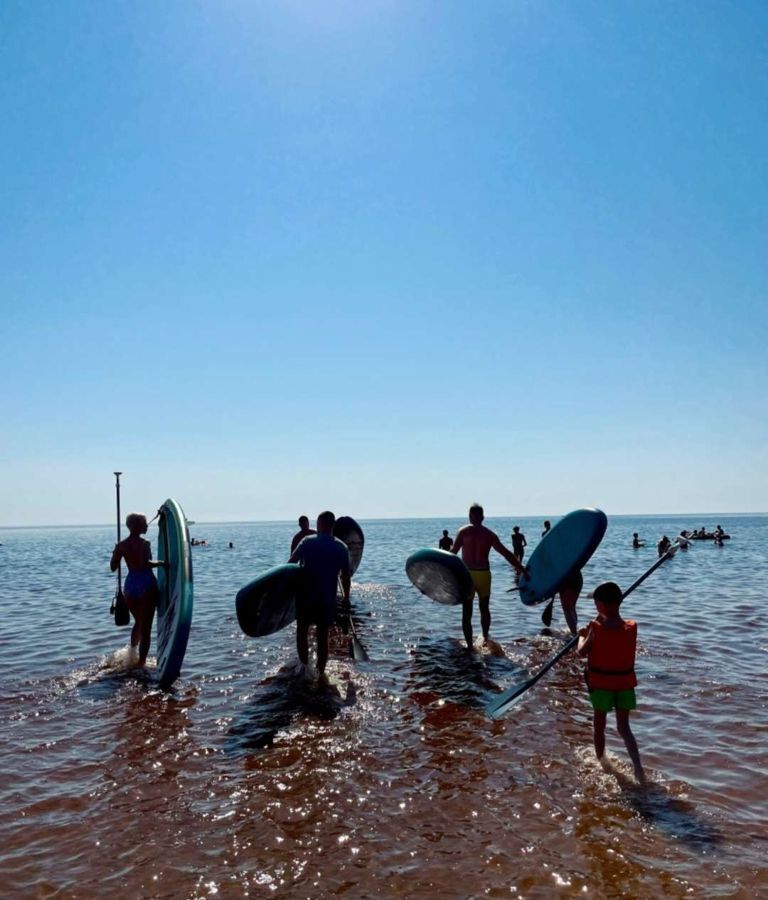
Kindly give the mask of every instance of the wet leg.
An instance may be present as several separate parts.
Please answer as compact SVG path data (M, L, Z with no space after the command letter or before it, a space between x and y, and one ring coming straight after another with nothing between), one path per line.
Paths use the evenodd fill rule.
M479 600L480 615L483 637L486 642L489 640L489 634L491 622L490 603L490 596Z
M308 661L309 649L308 644L309 622L303 619L299 619L297 623L296 640L297 638L297 650L300 661L304 666L308 665Z
M630 727L629 720L629 710L624 710L616 709L616 717L617 729L624 741L628 753L633 764L635 775L640 784L645 782L645 773L640 759L639 750L635 739Z
M474 597L465 602L464 600L462 611L462 626L465 639L468 649L472 649L473 645L472 615Z
M593 721L593 736L596 755L599 760L603 759L605 751L605 730L607 718L607 712L599 710L594 710Z
M317 625L316 629L317 639L317 657L318 671L321 676L324 675L326 665L328 657L328 648L329 626L325 625Z

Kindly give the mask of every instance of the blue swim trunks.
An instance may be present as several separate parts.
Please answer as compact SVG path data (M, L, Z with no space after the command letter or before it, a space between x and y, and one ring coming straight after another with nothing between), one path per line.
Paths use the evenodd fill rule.
M143 570L130 571L126 578L124 586L124 595L133 599L140 600L149 593L155 598L158 592L158 587L156 579L152 569L141 569Z

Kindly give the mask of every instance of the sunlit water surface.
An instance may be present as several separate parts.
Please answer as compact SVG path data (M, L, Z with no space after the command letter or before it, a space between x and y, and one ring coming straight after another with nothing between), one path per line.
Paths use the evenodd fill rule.
M108 527L0 530L0 882L4 896L323 897L755 896L768 894L768 719L764 601L768 518L718 517L733 538L722 549L704 542L666 562L627 602L624 614L639 620L639 708L632 721L652 783L637 788L615 729L609 729L610 772L596 764L591 745L591 715L578 659L568 657L498 722L486 717L483 704L547 660L567 637L560 611L545 633L537 610L520 605L505 561L494 562L493 634L505 655L468 654L461 644L460 611L422 598L406 581L403 561L418 546L435 545L443 526L455 532L458 520L363 521L367 548L353 587L355 621L371 662L354 663L344 634L334 635L327 690L295 677L294 627L262 640L241 634L234 612L234 593L263 569L284 560L294 527L289 523L195 525L192 534L210 543L193 549L196 611L182 676L170 694L159 691L152 672L124 669L128 631L115 629L107 610L115 585L107 569L113 531ZM586 591L608 577L626 586L654 562L657 537L715 521L653 517L612 519L603 543L585 571ZM533 547L542 519L520 521ZM508 542L512 519L487 522ZM649 540L642 550L630 549L633 530ZM581 597L580 620L592 613L592 601Z

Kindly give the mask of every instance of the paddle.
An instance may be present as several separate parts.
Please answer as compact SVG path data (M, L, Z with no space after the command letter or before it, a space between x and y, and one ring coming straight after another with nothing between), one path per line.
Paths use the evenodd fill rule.
M117 585L115 594L110 611L114 616L116 626L127 626L130 622L130 614L122 590L122 582L121 561L120 559L117 570ZM116 479L117 534L117 542L119 543L121 539L120 489L120 485L119 478L122 472L114 472Z
M486 712L493 718L499 718L507 711L514 701L534 685L562 658L578 643L579 636L577 635L567 641L565 645L546 663L532 676L525 681L504 691L492 700L486 707ZM656 562L623 593L622 600L631 593L641 584L665 561L673 555L680 546L676 541Z
M357 636L351 611L351 603L345 600L345 612L347 616L347 624L349 629L351 640L351 649L353 658L358 662L369 662L369 656L363 644ZM340 577L339 580L339 589L343 595L343 590Z

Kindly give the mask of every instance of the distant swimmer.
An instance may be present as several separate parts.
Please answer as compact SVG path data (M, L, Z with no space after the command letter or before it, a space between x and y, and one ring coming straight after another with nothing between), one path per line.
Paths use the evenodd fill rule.
M491 579L489 556L491 548L500 553L521 575L525 570L514 554L503 544L495 533L483 525L484 511L482 506L476 503L469 508L469 524L459 529L451 551L457 555L461 550L462 559L470 571L478 598L483 638L488 642L491 619L490 609ZM472 617L474 596L463 604L462 615L462 627L468 648L472 650L473 644Z
M140 666L144 666L148 654L151 640L151 629L159 593L157 582L152 568L167 567L167 562L159 562L151 560L151 543L142 537L148 530L147 518L142 514L132 513L126 517L126 525L129 531L129 536L115 545L109 567L113 573L118 569L121 559L125 559L128 569L123 591L126 602L131 613L134 617L134 624L131 634L131 650L138 648Z
M234 546L233 542L230 541L228 545L229 550L234 548Z
M305 575L305 584L297 604L297 651L302 664L307 667L309 648L308 644L310 624L316 624L317 650L317 666L319 674L323 677L328 656L328 638L329 630L336 620L337 588L340 581L345 603L349 604L351 581L351 571L348 547L332 534L336 516L330 511L324 511L317 517L317 532L313 532L300 541L288 561L301 564Z
M446 551L451 551L453 544L453 539L449 535L448 529L444 529L438 545L439 549Z
M545 520L543 524L543 530L541 536L542 537L546 536L547 534L551 529L551 524L549 520Z
M514 526L511 536L513 547L513 552L516 558L520 561L523 559L527 542L525 535L520 532L519 526Z
M317 532L309 527L309 518L305 515L301 515L298 520L300 531L295 534L292 539L290 549L290 553L292 554L300 542L307 536L315 535Z
M632 545L635 550L643 546L645 542L639 539L639 535L636 531L633 535Z
M636 708L635 688L637 681L634 669L637 637L637 622L623 619L619 612L622 596L621 588L613 582L605 582L594 591L594 600L598 615L587 627L581 630L578 645L578 655L587 657L586 679L593 711L593 733L596 756L602 762L605 751L605 730L608 712L615 708L617 730L623 739L634 768L635 776L640 783L646 781L637 744L629 724L630 711Z
M717 546L724 546L723 535L719 533L715 533L714 538L714 544Z
M663 535L661 539L658 541L657 546L658 556L661 557L668 551L671 546L671 542L667 536Z

